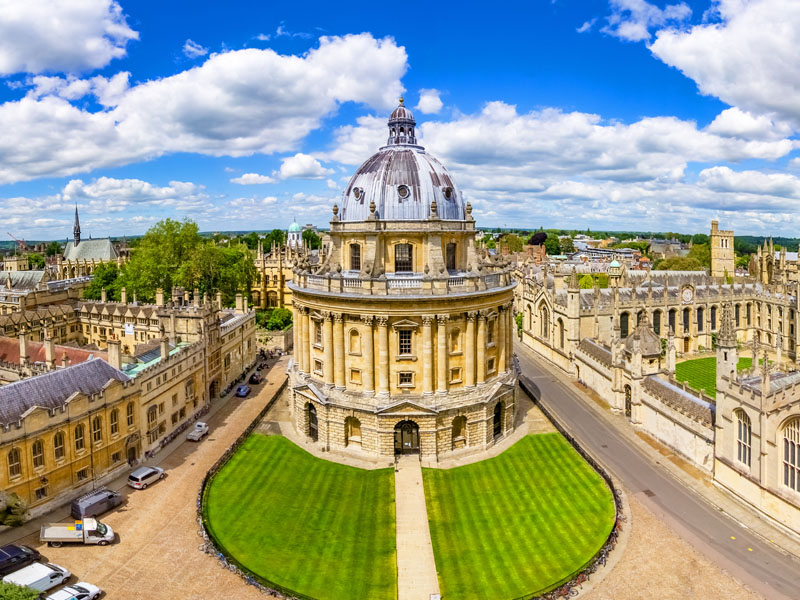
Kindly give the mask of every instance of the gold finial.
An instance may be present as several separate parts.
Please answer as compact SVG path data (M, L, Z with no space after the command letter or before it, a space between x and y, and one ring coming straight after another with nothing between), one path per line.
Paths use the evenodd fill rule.
M399 103L401 106L404 105L404 99L401 95L399 98Z

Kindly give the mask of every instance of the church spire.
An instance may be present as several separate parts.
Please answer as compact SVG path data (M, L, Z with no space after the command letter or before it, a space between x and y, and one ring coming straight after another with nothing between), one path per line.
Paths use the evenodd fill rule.
M81 231L79 221L78 208L76 202L75 211L75 216L73 232L74 238L74 244L75 246L79 245L80 241L80 235Z

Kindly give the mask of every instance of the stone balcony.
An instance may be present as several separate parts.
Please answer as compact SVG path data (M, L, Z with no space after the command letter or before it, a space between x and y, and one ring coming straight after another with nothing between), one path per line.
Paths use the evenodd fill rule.
M499 270L492 273L481 274L471 273L460 273L437 277L416 273L411 273L400 275L391 274L376 278L364 276L356 272L347 272L317 275L306 273L295 273L293 281L289 285L291 289L325 292L338 295L343 294L365 296L431 296L468 294L513 287L516 283L510 270Z

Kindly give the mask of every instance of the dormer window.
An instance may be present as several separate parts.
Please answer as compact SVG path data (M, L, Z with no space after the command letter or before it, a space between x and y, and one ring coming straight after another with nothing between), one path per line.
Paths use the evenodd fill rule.
M449 200L453 198L453 188L449 187L444 187L443 192L445 199Z

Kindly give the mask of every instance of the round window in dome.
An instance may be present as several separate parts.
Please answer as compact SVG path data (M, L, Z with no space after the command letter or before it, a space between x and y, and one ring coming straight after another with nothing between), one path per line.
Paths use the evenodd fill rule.
M407 185L401 185L399 186L398 187L398 193L399 197L403 199L407 198L410 194L410 191Z
M353 194L356 200L360 200L362 196L362 189L357 187L353 189Z
M446 187L443 189L444 197L448 200L452 199L453 195L453 188L449 187Z

